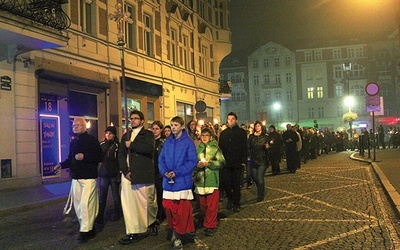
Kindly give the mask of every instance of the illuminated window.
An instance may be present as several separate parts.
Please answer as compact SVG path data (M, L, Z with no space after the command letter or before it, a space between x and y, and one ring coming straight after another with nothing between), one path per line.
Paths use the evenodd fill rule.
M308 89L307 87L307 99L314 99L314 88L313 87L309 87Z
M323 98L323 87L317 87L317 97L318 99Z
M189 121L193 119L194 119L194 109L193 105L185 103L179 102L176 103L176 108L177 116L178 116L182 117L185 121Z

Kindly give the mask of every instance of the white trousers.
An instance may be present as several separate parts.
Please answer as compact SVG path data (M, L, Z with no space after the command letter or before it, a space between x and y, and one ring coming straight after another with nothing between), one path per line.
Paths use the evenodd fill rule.
M73 203L74 207L80 226L80 232L88 232L93 229L94 221L98 213L99 205L98 196L98 192L96 184L96 179L72 179L72 191Z
M121 180L121 200L124 220L126 228L126 234L132 234L145 233L150 225L155 222L157 214L157 205L155 189L155 184L138 184L132 185L131 182L122 175Z

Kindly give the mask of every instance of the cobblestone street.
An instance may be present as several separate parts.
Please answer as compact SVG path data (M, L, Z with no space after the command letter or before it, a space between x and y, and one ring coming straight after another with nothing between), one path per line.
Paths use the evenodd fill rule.
M225 201L220 203L221 211L226 217L221 219L215 235L211 237L206 237L201 227L196 232L196 243L185 246L185 249L400 249L399 228L398 219L387 198L379 181L370 165L349 159L349 151L322 156L305 164L294 174L284 173L274 177L268 172L266 178L267 192L266 199L262 202L256 203L256 188L242 189L242 208L238 214L225 210ZM166 240L165 224L161 226L158 236L146 238L139 242L128 246L119 246L116 241L124 235L125 229L123 221L107 222L95 238L84 244L77 244L78 223L74 219L64 220L62 214L63 203L58 204L11 215L1 218L0 229L0 244L8 249L122 249L126 248L145 249L170 249L169 244ZM280 168L285 169L283 161Z

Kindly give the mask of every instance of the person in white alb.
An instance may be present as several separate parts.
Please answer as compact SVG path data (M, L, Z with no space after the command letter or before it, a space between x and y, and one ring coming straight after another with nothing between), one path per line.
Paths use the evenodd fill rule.
M153 133L143 127L144 121L144 116L141 111L135 110L130 113L131 128L122 138L118 154L119 165L123 175L121 178L121 201L126 230L126 236L117 241L123 245L134 243L148 236L150 231L150 235L157 235L156 223L157 208L155 184L155 175L153 158L154 152L155 142Z

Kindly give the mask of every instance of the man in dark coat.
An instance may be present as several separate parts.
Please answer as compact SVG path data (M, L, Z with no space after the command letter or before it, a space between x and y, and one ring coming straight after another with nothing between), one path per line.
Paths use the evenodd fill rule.
M221 149L226 160L226 164L225 168L221 169L221 183L228 199L227 209L233 209L234 212L239 212L240 208L242 173L242 168L247 164L247 135L246 131L239 127L237 123L237 115L233 112L231 112L227 115L228 127L220 133L219 146Z
M298 142L299 138L297 134L292 128L291 124L287 124L286 126L287 130L283 132L282 137L285 147L286 160L287 164L287 168L291 174L296 172L296 161L297 147L296 143Z
M144 121L144 116L141 111L135 110L130 113L131 129L123 137L119 148L118 157L120 168L123 174L121 178L121 200L126 230L126 236L118 241L122 245L130 244L144 238L148 235L147 231L149 227L154 232L157 210L157 205L155 192L155 175L153 159L155 142L153 133L143 127Z
M72 130L76 136L71 142L68 159L54 167L54 170L57 171L61 168L69 168L72 179L70 196L80 225L80 233L77 240L81 243L84 243L95 236L95 231L93 225L98 212L98 206L99 208L96 180L98 176L98 163L102 161L103 155L97 138L87 133L86 120L82 118L75 118L72 126ZM65 213L69 213L69 209L66 210Z

